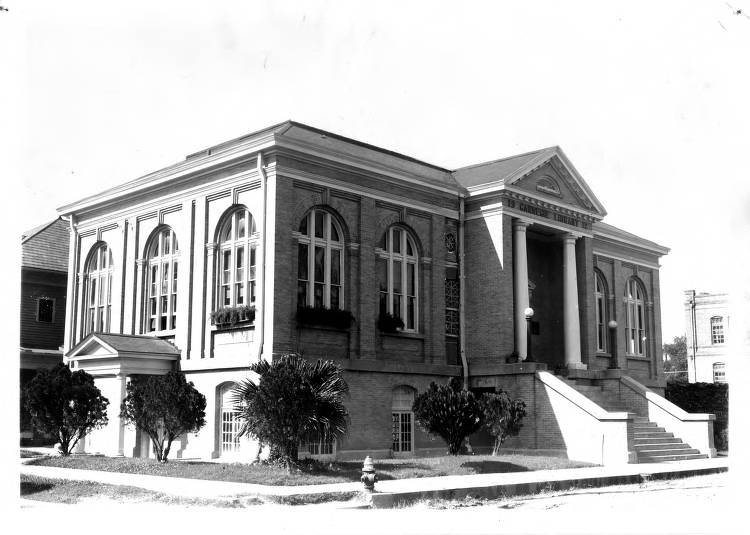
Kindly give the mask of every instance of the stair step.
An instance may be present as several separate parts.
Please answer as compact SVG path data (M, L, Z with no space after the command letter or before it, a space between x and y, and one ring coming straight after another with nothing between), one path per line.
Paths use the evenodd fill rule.
M646 432L636 431L634 433L634 439L645 438L665 438L667 437L672 438L674 437L673 433L668 433L662 430L663 431L650 431Z
M643 433L645 432L652 433L656 432L661 433L666 432L664 428L660 427L652 426L654 427L648 426L650 427L639 427L635 426L633 427L634 433Z
M633 428L635 429L642 430L651 430L659 427L658 426L655 422L635 422L634 420L633 424Z
M689 444L683 443L666 443L662 444L640 444L634 446L636 451L640 454L649 455L653 454L654 455L671 454L671 452L677 452L681 454L686 453L699 453L699 451L691 448Z
M645 444L669 444L674 443L681 439L673 437L661 436L662 435L654 437L634 437L634 444L637 446Z
M655 463L668 461L689 460L709 458L707 454L687 454L685 455L671 455L657 456L639 457L639 463Z

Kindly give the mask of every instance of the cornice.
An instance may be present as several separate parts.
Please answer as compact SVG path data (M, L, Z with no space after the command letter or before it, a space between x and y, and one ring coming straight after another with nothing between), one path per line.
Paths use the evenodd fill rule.
M635 251L640 252L644 252L661 256L666 255L670 249L659 245L651 246L623 237L603 232L598 229L594 229L594 238L606 243L610 243L620 247L624 244L628 246Z

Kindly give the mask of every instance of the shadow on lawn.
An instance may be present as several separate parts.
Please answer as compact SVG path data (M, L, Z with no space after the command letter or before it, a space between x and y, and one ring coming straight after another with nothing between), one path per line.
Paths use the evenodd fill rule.
M511 463L498 461L480 461L478 462L467 462L462 464L461 467L473 470L476 474L495 473L500 473L517 472L530 471L527 467Z
M424 475L429 475L434 470L427 464L423 464L415 462L408 463L400 462L376 461L375 466L379 481L398 479L389 472L398 472L413 471L417 473L424 472ZM329 468L325 465L321 465L320 470L313 470L312 473L317 473L329 475L333 474L348 478L356 482L362 474L362 462L356 461L338 461Z
M21 481L20 486L20 494L21 496L33 494L44 491L52 489L54 485L50 483L44 483L29 481Z

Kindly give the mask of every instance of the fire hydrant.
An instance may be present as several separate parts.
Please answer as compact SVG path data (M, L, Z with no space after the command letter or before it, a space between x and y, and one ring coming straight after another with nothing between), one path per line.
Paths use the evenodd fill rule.
M366 491L370 492L374 492L374 484L378 481L378 477L375 472L373 462L370 456L367 456L365 459L363 464L361 480L364 485Z

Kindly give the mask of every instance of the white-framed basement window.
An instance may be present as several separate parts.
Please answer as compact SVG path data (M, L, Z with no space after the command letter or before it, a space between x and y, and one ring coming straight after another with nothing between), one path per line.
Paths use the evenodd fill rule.
M711 337L711 341L712 345L717 344L723 344L725 341L723 319L721 316L715 316L710 318Z
M147 253L148 269L146 277L146 320L145 331L149 333L171 331L177 327L177 309L179 262L179 248L177 239L172 229L168 227L161 227L152 235L146 249Z
M332 458L335 456L336 446L335 440L330 436L321 436L320 433L314 432L307 435L302 441L299 446L299 457L326 458Z
M255 304L256 292L256 253L258 242L258 235L255 221L251 213L243 206L239 206L224 217L219 233L218 244L219 252L217 286L217 308L250 305Z
M627 280L625 292L626 316L626 353L630 355L641 356L645 356L645 351L646 331L645 326L646 322L645 313L645 293L641 285L636 278L631 278Z
M608 322L607 307L607 293L605 283L601 274L595 271L595 305L597 337L597 351L602 353L607 352L608 345L607 338L607 326Z
M414 416L412 409L415 396L414 389L407 386L399 386L393 389L392 398L392 450L396 455L401 454L412 454L414 450Z
M92 332L109 332L110 328L112 284L114 267L113 255L106 242L99 242L93 246L86 264L85 273L85 294L84 298L85 308L84 312L85 316L83 324L83 337Z
M392 226L385 233L382 249L378 254L377 269L379 283L380 305L380 312L390 314L401 319L404 323L404 331L417 332L419 323L419 280L418 255L415 240L406 229L398 226Z
M342 231L331 214L321 209L313 209L302 219L298 231L298 268L297 301L298 307L342 309L344 301L344 243Z

